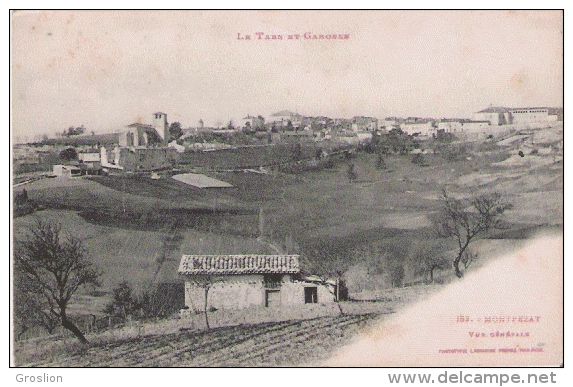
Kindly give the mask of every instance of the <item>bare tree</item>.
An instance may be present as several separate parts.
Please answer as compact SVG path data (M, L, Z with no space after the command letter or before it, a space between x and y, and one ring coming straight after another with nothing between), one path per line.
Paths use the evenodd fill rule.
M436 227L439 235L443 237L453 237L457 243L458 247L458 251L453 263L455 274L460 278L464 275L459 268L459 264L463 257L471 241L478 235L486 232L493 228L501 228L502 224L500 217L511 205L502 198L502 195L496 192L488 194L473 196L468 202L450 197L444 188L439 199L441 203L441 207L439 216L436 222Z
M331 242L324 240L320 240L311 247L306 247L303 254L304 266L307 273L318 277L323 285L326 286L332 295L341 315L345 314L340 303L340 287L343 282L343 275L351 264L350 256L334 250ZM332 281L336 282L336 288L330 286Z
M441 243L431 242L425 242L418 245L412 256L414 272L417 275L424 275L426 282L434 283L434 271L440 269L444 269L450 266L449 260L444 256L444 252Z
M204 308L205 320L207 329L210 329L210 326L208 316L208 299L209 291L214 284L218 283L223 282L223 278L219 276L207 275L196 275L189 278L189 281L198 288L203 289L204 293Z
M461 262L463 263L465 271L467 269L468 269L471 264L475 261L476 261L479 255L478 253L473 251L468 248L468 249L465 250L463 256L462 254Z
M42 299L45 306L41 311L44 317L47 312L58 318L62 327L70 331L83 343L89 343L79 328L68 318L67 309L69 301L79 288L89 284L99 286L101 273L97 267L87 259L87 253L81 241L75 237L62 238L61 225L39 220L30 229L25 241L16 242L15 255L15 269L22 278L23 288L26 293ZM22 287L14 291L22 291Z
M14 287L12 303L13 303L14 321L14 329L18 331L17 338L19 341L22 337L22 335L32 327L42 327L51 335L59 324L59 319L52 314L41 296L33 291L34 287L29 278L19 271L17 269L14 273L13 287Z

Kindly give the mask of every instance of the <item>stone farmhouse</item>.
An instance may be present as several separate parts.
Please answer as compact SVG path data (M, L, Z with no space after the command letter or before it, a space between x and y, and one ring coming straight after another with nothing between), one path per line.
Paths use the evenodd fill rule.
M335 285L297 279L300 273L298 255L183 255L178 272L185 277L185 305L187 310L202 311L204 307L205 297L205 289L200 284L210 284L208 296L208 308L225 309L239 309L258 306L263 307L282 307L292 305L335 303L336 289Z

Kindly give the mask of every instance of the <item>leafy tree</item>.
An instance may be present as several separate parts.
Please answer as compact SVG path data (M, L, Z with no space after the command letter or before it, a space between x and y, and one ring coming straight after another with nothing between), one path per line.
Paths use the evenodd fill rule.
M140 305L133 293L133 290L128 281L124 280L113 290L113 298L103 311L108 315L118 317L125 321L128 316L132 316L140 309Z
M61 151L59 154L60 159L64 161L70 161L77 160L78 158L77 152L74 148L70 147Z
M15 261L15 269L22 277L23 288L14 290L42 301L41 312L50 313L59 319L61 326L70 331L83 343L89 342L79 329L67 316L68 303L78 289L87 285L99 286L101 273L97 267L88 260L86 251L81 241L75 237L62 238L61 225L38 220L35 224L28 229L28 234L23 241L17 241L14 255Z
M232 120L230 120L227 125L227 129L232 130L236 129L235 128L234 124Z
M488 194L478 195L473 196L468 202L450 197L444 188L439 198L441 206L440 212L435 223L436 228L440 236L454 238L458 246L458 251L453 263L455 274L460 278L464 275L458 266L463 257L471 241L477 236L488 231L493 228L501 228L503 224L500 217L506 210L512 208L511 204L507 202L503 199L502 195L496 192Z
M395 153L399 154L404 155L414 148L413 140L411 136L404 132L399 128L392 128L386 136L386 141L391 150Z
M82 125L83 126L77 127L70 126L67 130L66 132L65 129L62 135L65 137L68 137L80 135L85 133L86 128Z
M169 129L169 134L171 139L178 139L183 135L183 131L180 123L178 122L174 122L170 124Z
M292 148L291 149L291 156L294 161L298 161L301 160L303 155L302 148L301 144L297 142L298 143L293 144Z
M456 139L455 137L452 133L446 132L442 129L438 130L437 130L435 134L432 134L433 139L437 142L446 143L450 143Z

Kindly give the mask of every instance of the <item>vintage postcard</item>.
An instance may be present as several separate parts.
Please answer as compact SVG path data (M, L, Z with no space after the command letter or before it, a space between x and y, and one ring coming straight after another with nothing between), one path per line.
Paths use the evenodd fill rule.
M12 186L11 359L12 367L436 367L561 366L563 362L563 205L564 199L563 10L261 11L52 11L13 11L11 15L11 182ZM26 381L54 381L48 372Z

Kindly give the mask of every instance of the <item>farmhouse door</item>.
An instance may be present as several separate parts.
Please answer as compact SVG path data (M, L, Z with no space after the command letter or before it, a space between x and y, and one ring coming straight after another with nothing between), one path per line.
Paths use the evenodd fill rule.
M280 291L276 290L266 290L266 299L265 306L268 307L272 307L277 306L281 304L280 293Z

